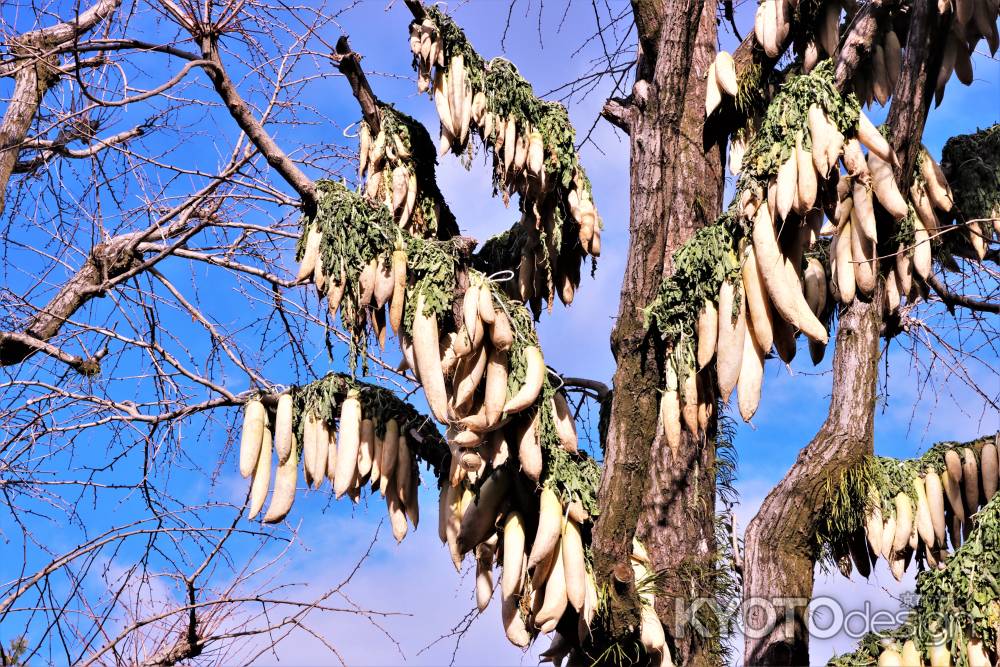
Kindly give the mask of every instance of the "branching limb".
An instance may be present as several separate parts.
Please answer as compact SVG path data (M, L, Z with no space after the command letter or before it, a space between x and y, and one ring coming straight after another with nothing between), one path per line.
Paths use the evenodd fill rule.
M569 377L564 377L562 381L564 387L571 388L576 388L589 390L595 393L598 401L603 401L610 393L610 389L605 383L595 380L585 378Z
M278 145L253 114L250 108L237 91L236 87L222 64L214 38L206 37L201 39L203 58L206 62L201 64L232 117L269 163L299 195L306 211L315 210L317 203L315 184L299 168Z
M606 120L628 134L630 133L633 120L633 111L631 98L611 98L606 101L600 115Z
M192 227L189 223L200 218L198 206L251 158L247 155L230 166L210 183L182 203L165 214L147 229L118 235L92 248L86 262L63 286L47 305L39 310L27 323L23 333L28 337L22 341L17 335L0 338L0 366L8 366L20 363L42 349L39 344L26 344L33 340L43 344L56 335L77 310L94 297L102 294L121 282L149 268L179 248L167 247L152 258L142 261L137 253L138 246L151 236L164 239L186 235L189 237L209 223L204 219ZM223 202L219 198L212 206L217 207Z
M376 99L364 72L360 65L360 56L351 49L346 36L342 36L338 39L333 59L337 62L339 71L347 78L351 86L352 91L360 106L365 120L374 133L378 133L381 123Z
M944 282L939 280L936 275L930 275L926 281L931 288L935 291L951 312L954 312L954 307L959 306L980 312L993 313L1000 313L1000 302L983 301L964 295L953 292Z
M15 79L14 91L0 125L0 214L4 211L6 203L6 189L17 162L21 145L40 107L43 96L56 82L60 73L56 59L53 55L39 55L64 43L77 38L91 29L117 9L121 0L100 0L73 20L63 22L44 29L24 34L12 40L13 61L5 68Z
M4 350L13 348L35 352L40 352L60 361L79 373L86 376L97 375L100 371L100 361L107 353L106 349L91 357L86 358L70 354L47 342L34 337L26 333L0 331L0 354Z
M409 9L416 20L421 20L427 15L421 0L404 0L407 7Z
M47 162L54 156L60 156L75 159L83 159L91 157L110 147L125 143L134 138L141 136L145 133L145 126L138 126L103 139L96 139L93 145L80 149L72 149L67 147L65 143L49 142L40 141L28 147L40 149L40 155L25 161L18 161L13 168L14 173L23 173L33 171Z

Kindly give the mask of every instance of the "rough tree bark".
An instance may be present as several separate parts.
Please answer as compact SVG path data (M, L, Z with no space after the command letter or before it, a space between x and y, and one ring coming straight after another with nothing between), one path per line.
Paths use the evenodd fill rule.
M827 480L861 461L872 449L882 304L879 298L868 304L856 299L841 315L838 325L833 370L833 389L828 417L812 441L800 454L795 464L783 480L767 497L747 530L744 567L744 600L790 598L786 611L777 608L778 621L773 628L764 628L765 608L750 604L745 622L747 633L745 663L749 665L809 665L805 604L812 592L815 557L812 528L819 508L824 500Z
M16 80L14 90L0 125L0 215L5 210L7 185L16 165L21 146L25 140L46 92L57 82L60 75L57 58L52 52L56 47L89 31L118 7L120 0L100 0L72 20L59 23L47 28L26 33L13 40L11 47L12 59L0 65L0 76L12 77Z
M881 286L871 304L857 300L839 315L833 370L833 386L828 418L779 485L768 496L746 531L743 601L788 599L786 607L778 609L777 622L762 632L747 632L744 657L746 665L809 665L809 646L805 606L812 594L816 557L814 539L815 517L825 499L825 485L872 452L880 337L883 333ZM904 67L893 97L888 120L890 142L901 160L893 174L903 193L908 190L933 92L935 78L928 73L937 71L940 59L938 44L948 28L947 21L940 22L932 3L915 3L911 10ZM764 608L748 604L745 622L748 629L760 629L766 624ZM846 83L858 60L857 53L847 54L852 68L837 67L838 84Z
M643 326L639 311L654 299L665 276L672 272L672 254L700 228L714 220L720 212L723 180L723 150L704 135L705 74L716 53L715 5L697 0L668 0L664 2L633 2L641 51L633 93L628 100L611 100L604 115L631 135L630 241L618 315L611 342L617 365L600 495L602 511L594 532L594 554L598 577L618 583L613 593L615 632L620 633L637 619L628 558L635 533L646 543L655 569L667 571L657 609L673 645L674 663L692 665L707 663L706 647L694 636L674 637L674 596L690 597L690 567L710 566L713 552L714 500L714 447L686 434L676 461L658 430L658 402L663 379L662 352Z

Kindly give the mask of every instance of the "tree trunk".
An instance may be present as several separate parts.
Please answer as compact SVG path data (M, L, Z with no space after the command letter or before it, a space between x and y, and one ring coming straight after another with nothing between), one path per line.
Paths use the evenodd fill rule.
M42 101L44 94L55 81L54 74L55 61L51 58L44 58L34 54L45 48L44 43L34 44L33 43L14 44L13 53L19 60L20 68L14 76L15 86L9 103L0 125L0 215L5 210L7 185L16 165L20 150Z
M812 593L816 559L815 516L822 508L826 483L861 461L862 457L873 452L873 427L882 318L881 285L872 304L856 300L840 315L836 340L833 387L828 418L781 483L770 493L746 532L743 602L759 598L776 603L777 623L763 631L767 613L762 606L748 605L746 617L745 664L790 665L809 664L809 646L805 610ZM902 193L908 191L934 87L942 36L947 33L949 20L939 27L931 3L916 3L912 10L906 46L906 60L895 92L887 121L890 140L901 161L893 173ZM880 237L891 238L897 223L880 218ZM779 598L785 598L785 604L777 605Z
M765 628L768 607L748 604L745 630L746 634L745 663L749 665L809 665L806 607L812 592L816 552L813 540L815 519L825 500L827 482L861 461L872 450L882 305L880 297L869 303L856 299L842 314L838 324L833 370L833 390L828 417L812 441L800 454L794 466L778 486L772 490L748 528L746 535L744 574L744 601L761 598L775 603L777 617L773 627ZM788 598L787 604L778 604L778 598Z
M596 525L593 545L598 577L621 584L612 592L613 632L619 636L638 621L628 565L633 535L637 534L647 547L655 569L666 570L662 596L658 596L658 611L674 646L673 657L676 664L706 664L707 655L697 638L674 636L674 596L691 595L691 568L710 566L714 548L714 446L686 434L675 462L658 427L658 406L664 375L661 349L643 326L640 310L655 298L665 276L672 271L672 253L720 213L723 181L723 151L717 143L704 138L705 74L714 57L716 40L715 5L697 0L667 0L654 12L650 3L636 3L641 49L636 86L627 108L618 112L631 138L630 242L617 322L612 333L612 349L617 362L600 497L602 513Z

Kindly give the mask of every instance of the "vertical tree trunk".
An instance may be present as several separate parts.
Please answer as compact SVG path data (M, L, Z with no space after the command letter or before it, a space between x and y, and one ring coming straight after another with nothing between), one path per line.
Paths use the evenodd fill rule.
M860 462L872 449L882 307L881 299L877 298L868 304L857 299L842 313L838 325L833 370L833 390L828 417L810 444L802 451L790 472L768 496L747 529L744 568L744 600L763 598L769 602L788 597L787 605L777 607L777 620L773 627L765 628L766 606L749 605L747 610L745 660L746 665L808 665L809 661L805 605L811 596L816 555L813 540L813 524L824 501L827 481Z
M669 0L659 3L633 3L640 35L641 55L627 123L631 139L630 242L617 322L612 333L612 349L617 362L600 497L602 506L594 537L595 562L599 577L614 580L616 566L624 584L614 591L612 606L616 633L636 623L634 597L630 596L628 558L635 533L647 546L655 568L665 570L664 593L658 600L658 611L675 646L673 654L675 664L705 664L707 657L696 637L672 638L674 607L672 595L690 596L690 567L710 564L713 552L714 500L714 447L686 434L676 461L657 429L659 396L663 382L662 351L643 326L640 310L654 299L663 280L672 270L672 254L700 228L714 220L720 212L723 180L723 149L704 137L705 75L716 51L715 5L697 0Z

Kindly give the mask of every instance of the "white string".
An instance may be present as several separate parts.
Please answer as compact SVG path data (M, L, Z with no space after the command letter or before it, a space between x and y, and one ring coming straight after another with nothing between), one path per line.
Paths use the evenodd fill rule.
M349 131L358 124L363 121L357 121L352 123L345 127L342 133L344 137L351 138L358 138L360 135L360 131L355 134L350 134Z

